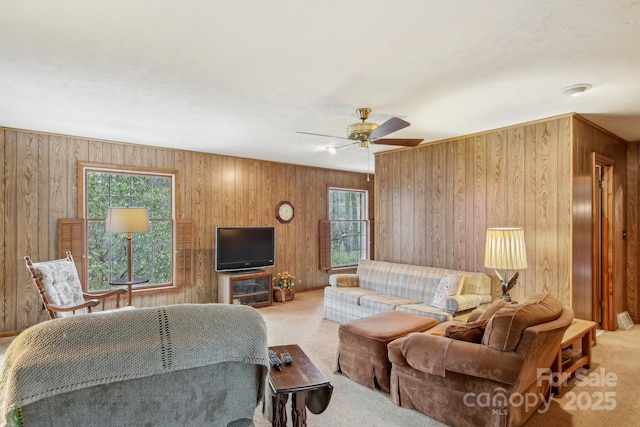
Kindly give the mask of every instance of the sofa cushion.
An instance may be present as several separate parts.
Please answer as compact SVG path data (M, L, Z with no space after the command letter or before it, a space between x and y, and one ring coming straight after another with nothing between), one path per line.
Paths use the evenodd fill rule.
M531 326L551 321L556 319L561 315L563 308L561 301L557 298L547 293L539 293L530 295L522 304L516 304L508 305L498 310L491 318L487 324L483 338L481 343L493 349L503 351L511 351L515 350L525 329Z
M358 287L326 287L324 290L325 299L327 298L355 305L359 305L360 298L366 295L379 295L376 292L365 289Z
M463 276L458 274L446 274L440 279L432 300L430 305L446 310L446 298L449 296L453 296L457 295L461 292L463 284Z
M370 309L375 312L381 313L382 312L395 310L397 306L412 304L416 304L419 302L384 294L371 294L369 295L365 295L360 298L359 304L364 307Z
M454 324L447 326L444 336L447 337L458 340L476 343L481 343L485 328L488 322L488 319L484 319L478 321L460 324L458 325Z

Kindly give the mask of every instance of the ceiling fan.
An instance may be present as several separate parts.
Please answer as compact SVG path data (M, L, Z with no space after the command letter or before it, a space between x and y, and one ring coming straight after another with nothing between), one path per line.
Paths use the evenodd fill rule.
M340 150L348 147L357 144L362 148L368 148L370 144L376 144L391 145L413 147L417 146L424 139L395 139L389 138L381 139L385 136L409 126L410 123L396 117L392 117L380 125L372 122L366 122L372 109L368 108L358 108L356 111L361 122L352 123L347 128L347 137L343 137L299 131L296 133L350 140L355 141L343 146L335 148L335 150Z

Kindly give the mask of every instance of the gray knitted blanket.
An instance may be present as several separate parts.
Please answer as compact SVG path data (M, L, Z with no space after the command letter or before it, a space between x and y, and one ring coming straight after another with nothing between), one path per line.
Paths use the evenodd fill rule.
M6 419L12 410L47 397L92 386L225 362L233 361L264 366L263 382L257 404L264 396L264 379L269 368L266 328L263 318L255 309L246 306L215 304L181 304L169 306L80 315L43 322L24 331L13 341L7 351L0 376L0 421Z

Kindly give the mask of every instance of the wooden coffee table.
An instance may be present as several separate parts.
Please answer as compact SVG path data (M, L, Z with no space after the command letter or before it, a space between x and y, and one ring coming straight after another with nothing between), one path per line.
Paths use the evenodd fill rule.
M272 368L269 375L269 385L273 394L271 419L273 427L285 427L287 422L286 403L290 392L292 396L292 418L293 426L298 427L306 426L306 406L315 414L323 412L326 408L331 398L332 386L326 377L296 344L268 347L279 355L284 352L288 352L294 361L290 366L281 365L280 370Z

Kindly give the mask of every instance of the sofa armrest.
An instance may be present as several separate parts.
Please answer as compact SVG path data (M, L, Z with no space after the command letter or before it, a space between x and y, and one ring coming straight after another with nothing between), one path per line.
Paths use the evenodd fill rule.
M500 351L489 348L483 345L433 335L427 333L412 333L405 337L394 340L388 346L388 354L391 362L400 365L408 365L417 370L429 373L424 366L433 366L433 358L444 358L444 370L462 374L496 381L513 385L517 379L521 369L523 361L522 357L517 353L512 351ZM443 344L442 340L450 341L446 347L446 355L442 352Z
M475 294L459 294L461 295L448 296L446 301L447 311L453 314L459 312L477 308L482 302L482 296Z
M359 278L357 274L348 274L334 274L329 277L329 285L336 287L359 287Z

